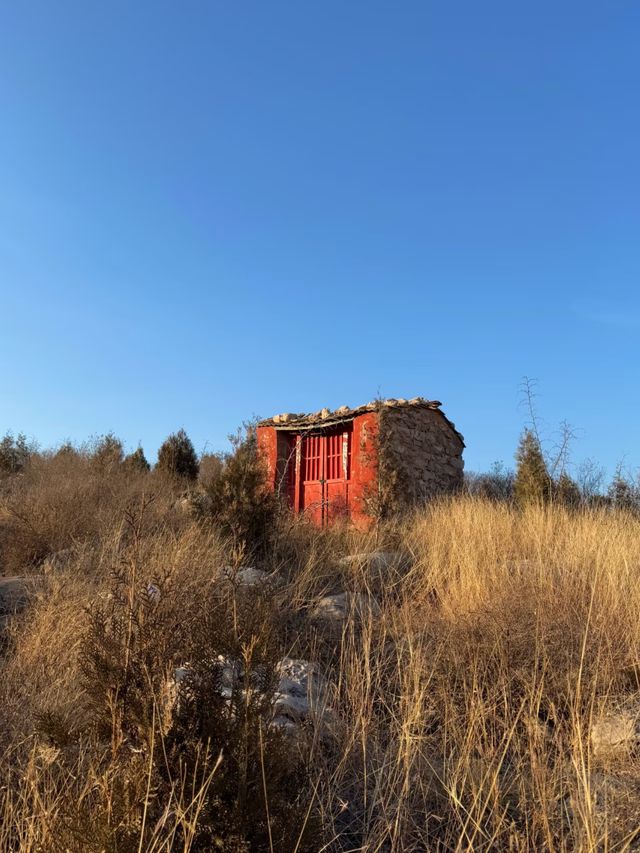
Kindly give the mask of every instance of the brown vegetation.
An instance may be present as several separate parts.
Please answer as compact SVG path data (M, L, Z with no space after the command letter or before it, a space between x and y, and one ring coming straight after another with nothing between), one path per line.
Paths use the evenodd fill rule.
M7 574L27 571L35 577L29 607L8 624L0 685L0 851L332 850L633 850L640 811L640 760L633 750L612 756L594 750L591 725L606 711L635 708L640 668L640 589L638 585L640 519L624 509L533 504L523 506L462 496L432 505L367 537L342 528L322 531L282 515L272 520L271 537L258 553L261 568L283 577L283 587L242 589L232 578L252 548L215 518L174 508L184 485L142 468L94 465L90 452L34 456L22 473L2 482L0 561ZM276 662L283 655L317 661L329 679L333 723L326 733L307 724L293 740L268 726ZM321 594L342 590L376 595L381 611L347 621L336 634L309 620L306 614ZM236 686L229 702L221 700L219 655L241 662L259 681ZM402 551L405 559L384 569L368 560L341 562L341 556L374 550L374 545ZM255 488L244 459L227 469ZM176 688L173 672L187 665L190 676Z

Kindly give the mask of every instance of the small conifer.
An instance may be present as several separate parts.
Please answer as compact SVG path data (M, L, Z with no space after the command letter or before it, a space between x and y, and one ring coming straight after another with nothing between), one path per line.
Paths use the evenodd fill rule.
M526 429L522 435L516 455L517 470L514 485L514 495L517 502L522 506L529 503L542 502L547 501L552 495L552 481L549 475L539 441L533 431Z
M192 480L197 479L199 468L199 463L192 443L184 429L180 429L165 440L158 452L157 468L170 474Z
M91 458L94 465L103 471L111 470L122 463L124 456L124 451L122 442L112 433L108 433L97 440L95 444Z
M150 466L147 460L142 447L140 445L135 451L127 455L124 460L124 466L126 471L130 473L144 473L150 470Z
M566 472L562 472L556 483L555 492L555 499L560 503L569 507L578 507L582 502L582 495L577 484Z
M5 474L10 474L17 473L23 470L31 456L32 450L27 442L26 436L21 433L15 438L9 431L0 441L0 473Z
M620 467L618 467L607 493L608 498L613 505L618 508L630 510L637 510L640 504L640 497L637 490L634 486L624 475Z

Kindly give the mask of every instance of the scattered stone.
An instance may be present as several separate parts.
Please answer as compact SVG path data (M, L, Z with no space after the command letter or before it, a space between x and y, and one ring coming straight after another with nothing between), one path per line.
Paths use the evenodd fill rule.
M173 509L179 512L186 514L191 512L191 502L190 498L185 496L180 498L175 501L173 505Z
M336 720L335 712L328 705L329 685L316 664L305 660L285 657L277 665L278 682L273 696L271 725L290 733L296 733L301 725L309 721L326 728ZM240 660L219 655L216 660L221 669L220 694L229 704L235 689L245 690L246 677ZM171 714L171 709L175 709L179 685L192 671L189 663L175 669L173 675L173 684L167 692L167 707ZM259 683L257 672L253 672L250 679L254 683Z
M309 720L324 724L330 723L335 717L333 710L328 705L328 684L316 664L304 660L285 657L277 666L280 677L274 697L272 725L292 732L302 723Z
M351 617L361 621L367 618L376 618L380 616L380 607L376 599L372 595L361 593L342 592L325 596L318 601L310 613L310 618L315 621L322 621L334 623L342 623Z
M175 501L173 505L174 510L184 514L195 515L197 516L205 514L210 511L212 504L210 496L202 491L197 491L184 495Z
M160 601L161 595L161 590L155 583L149 582L146 588L146 594L147 598L151 603L156 604Z
M13 576L11 577L0 577L0 629L4 629L8 624L11 618L27 606L29 594L29 582L27 578L19 576Z
M68 568L71 563L79 556L74 547L68 547L46 557L41 566L42 572L46 575L63 571Z
M409 561L405 554L395 551L385 551L381 550L368 553L364 552L348 555L339 559L339 564L351 568L367 568L371 573L383 577L399 570L404 570L408 567Z
M21 610L26 606L28 599L28 592L29 582L26 577L18 576L0 578L0 616L10 616Z
M610 712L596 719L591 726L590 738L594 755L598 757L619 756L629 753L639 742L640 738L638 713L628 710L621 710L616 712Z
M223 568L224 576L231 582L241 587L249 588L254 587L265 587L271 589L276 589L280 587L284 584L284 580L280 574L274 571L270 573L253 567L246 567L236 570L229 566Z

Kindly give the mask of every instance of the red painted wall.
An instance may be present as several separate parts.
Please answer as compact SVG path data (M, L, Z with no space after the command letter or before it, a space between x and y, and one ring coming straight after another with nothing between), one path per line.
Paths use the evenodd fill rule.
M375 494L378 462L377 455L378 412L367 412L353 419L353 426L351 450L351 467L348 480L348 508L350 518L353 524L362 529L369 527L372 522L372 517L367 511L368 499ZM277 428L270 426L257 427L257 438L258 446L267 466L269 486L275 490L278 476L277 465L278 453Z
M355 418L353 422L351 485L350 496L350 513L352 521L357 527L365 529L371 525L373 518L367 511L367 506L372 496L375 495L378 463L377 452L377 443L379 416L377 412L368 412Z
M277 436L276 429L272 427L257 427L256 432L257 440L259 451L266 465L268 481L270 488L275 489L276 485L277 463Z

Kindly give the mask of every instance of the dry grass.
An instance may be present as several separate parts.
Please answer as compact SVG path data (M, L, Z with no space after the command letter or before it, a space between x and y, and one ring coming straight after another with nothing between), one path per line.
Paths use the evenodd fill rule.
M634 752L609 758L594 755L588 738L592 719L605 709L637 703L640 666L640 520L631 514L601 510L569 512L559 507L532 507L522 513L507 505L461 497L429 507L397 527L367 537L344 530L315 531L302 524L283 522L264 567L284 574L286 586L261 612L258 599L240 607L233 590L222 603L233 615L246 655L259 647L321 662L331 681L331 699L338 721L327 739L310 734L299 755L295 745L282 745L285 754L304 761L306 784L297 819L308 832L298 849L338 851L507 850L635 850L640 822L640 763ZM93 526L90 541L70 565L47 578L24 617L13 623L0 686L3 760L0 793L0 850L210 850L196 830L208 809L228 755L209 752L202 740L196 769L162 788L151 769L154 750L171 737L155 717L149 731L156 745L143 748L123 763L104 755L87 734L90 706L81 655L93 605L109 596L111 568L127 537L114 509L102 526ZM214 530L171 518L168 501L161 502L140 534L137 583L160 582L166 590L167 613L180 614L187 633L197 630L199 606L215 590L220 566L238 557ZM312 627L305 615L312 602L325 592L343 590L374 593L381 603L381 616L348 623L340 635ZM339 556L384 545L402 549L410 558L410 567L392 569L382 578L365 566L340 565ZM49 713L69 735L68 745L43 737L42 719ZM267 790L275 765L257 763L256 790ZM235 839L219 849L271 849L268 837L244 848ZM180 656L162 634L168 673ZM69 834L72 816L82 816L86 839ZM119 773L125 765L131 777L126 808Z

